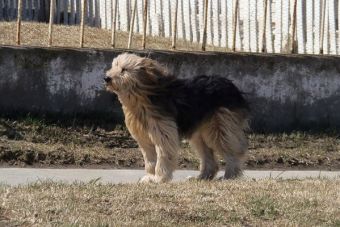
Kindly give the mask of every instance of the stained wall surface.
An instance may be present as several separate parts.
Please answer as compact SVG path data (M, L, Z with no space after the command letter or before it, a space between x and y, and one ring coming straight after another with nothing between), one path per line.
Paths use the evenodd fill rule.
M178 77L186 78L204 74L213 76L218 75L224 76L230 79L244 92L251 105L252 111L251 126L256 131L279 131L305 129L334 128L340 128L340 58L333 56L277 55L244 54L240 53L221 53L207 52L197 53L157 51L133 51L142 56L148 56L159 61ZM115 96L106 92L103 86L103 79L105 72L109 68L113 58L126 50L89 50L38 48L28 48L0 47L0 113L51 113L63 115L105 115L119 121L123 121L121 107Z

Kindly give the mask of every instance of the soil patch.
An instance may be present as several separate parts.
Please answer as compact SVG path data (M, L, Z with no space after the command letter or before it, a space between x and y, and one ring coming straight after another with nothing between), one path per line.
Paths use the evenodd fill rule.
M59 167L116 168L144 168L144 161L137 144L131 137L129 133L123 126L117 125L108 126L95 123L80 121L73 121L69 123L26 117L16 119L0 118L0 166L43 167ZM284 133L274 134L249 134L249 152L244 163L246 169L319 169L336 170L340 169L340 137L338 133L334 132L313 133L309 132L293 132L288 134ZM179 168L196 169L200 166L195 152L190 147L187 142L183 140L179 158ZM219 160L221 166L225 164L223 160Z

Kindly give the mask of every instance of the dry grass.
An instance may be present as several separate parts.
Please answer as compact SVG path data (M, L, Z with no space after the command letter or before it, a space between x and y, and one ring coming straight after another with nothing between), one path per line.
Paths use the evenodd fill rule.
M94 182L87 184L76 183L69 185L61 183L43 182L25 186L12 187L0 186L0 220L4 225L37 226L165 226L287 226L340 226L340 180L316 179L318 180L277 180L244 181L238 180L223 182L193 182L143 185L137 184L113 185L102 185Z
M90 123L83 125L75 119L72 124L59 123L45 119L27 117L9 120L0 117L0 165L14 165L25 166L29 165L42 166L84 166L97 165L113 168L142 168L144 164L142 156L135 141L130 136L127 130L120 126L112 126L105 128L98 123ZM294 132L289 134L282 133L278 134L249 134L250 143L248 156L245 161L245 168L271 168L278 168L283 169L290 168L329 169L340 169L340 138L337 132L321 133ZM187 143L183 143L179 156L179 168L197 169L199 164L196 153L190 149ZM103 125L107 125L104 119Z
M270 168L274 168L277 166L306 167L312 168L316 166L323 166L330 169L340 169L340 138L338 132L320 132L316 133L306 132L294 132L290 133L264 134L251 134L249 137L250 142L249 151L249 159L248 163L251 167L252 164L259 164L266 165Z
M27 22L23 22L22 25L21 41L22 45L31 46L48 46L48 24L44 23ZM80 27L78 26L54 25L53 30L53 46L62 47L79 47L80 31ZM84 47L91 48L102 48L106 49L111 48L111 30L109 30L91 27L85 27L85 36ZM16 45L16 26L15 22L0 22L0 45ZM148 36L146 42L146 49L171 49L171 38L155 37ZM200 50L200 44L182 40L178 40L176 49L179 50L195 51ZM128 34L127 32L117 32L116 44L116 48L127 48ZM142 35L134 34L131 49L141 49L142 45ZM226 51L225 48L207 46L207 51Z

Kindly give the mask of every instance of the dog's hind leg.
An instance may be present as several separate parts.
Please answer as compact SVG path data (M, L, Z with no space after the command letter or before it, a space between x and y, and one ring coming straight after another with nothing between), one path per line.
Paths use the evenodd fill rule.
M224 159L226 163L225 172L224 176L219 179L232 179L242 176L241 162L239 157L230 155L225 155Z
M223 179L232 179L242 175L241 160L247 150L248 142L244 131L247 127L247 123L241 114L229 110L224 108L220 108L212 118L210 121L205 124L205 128L203 132L203 139L207 144L211 148L216 152L218 152L224 159L226 163L225 172Z
M157 161L155 169L155 174L154 178L149 178L144 181L165 182L172 180L173 172L175 170L177 162L177 153L179 149L179 137L176 124L174 121L162 119L156 119L158 120L151 119L148 123L149 128L148 132L151 140L155 146L156 151L157 155Z
M194 148L199 156L200 160L200 173L197 179L208 180L210 180L214 178L218 170L218 165L215 159L215 157L212 149L209 148L204 142L199 132L197 132L191 137L190 142L191 146Z

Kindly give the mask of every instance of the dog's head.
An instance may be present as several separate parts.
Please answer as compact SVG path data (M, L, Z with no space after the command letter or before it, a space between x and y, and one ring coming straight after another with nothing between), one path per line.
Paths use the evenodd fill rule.
M111 69L108 70L104 79L106 84L106 89L119 95L121 94L132 93L142 91L146 92L150 88L156 86L160 77L167 75L165 69L155 61L151 59L147 58L140 57L136 55L127 53L123 53L113 59L112 65Z

